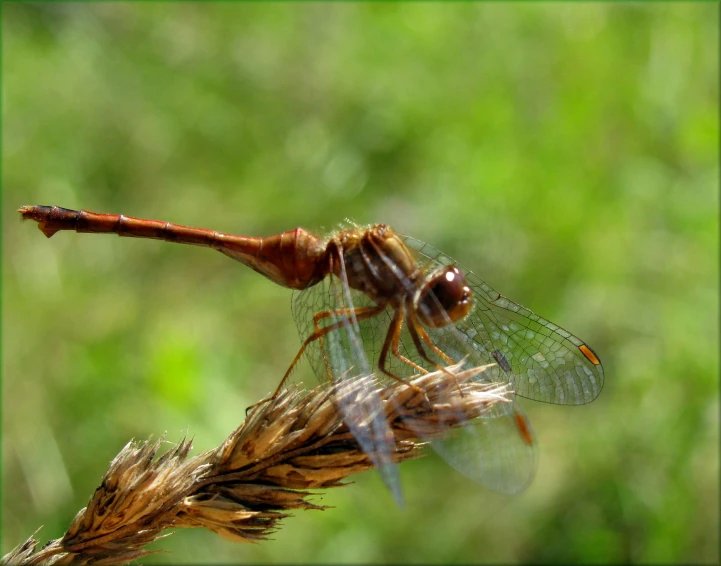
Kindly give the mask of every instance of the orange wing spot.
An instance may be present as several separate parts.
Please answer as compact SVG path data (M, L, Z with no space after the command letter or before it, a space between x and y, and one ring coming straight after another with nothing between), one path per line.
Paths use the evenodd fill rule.
M600 365L600 361L593 351L587 346L584 344L579 346L579 350L583 353L584 356L595 365Z
M514 413L514 418L518 429L522 437L524 442L529 446L533 446L534 442L528 421L525 416L519 413Z

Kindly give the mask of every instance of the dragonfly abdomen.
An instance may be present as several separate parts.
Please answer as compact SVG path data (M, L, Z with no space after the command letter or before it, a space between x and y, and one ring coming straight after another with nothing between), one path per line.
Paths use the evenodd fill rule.
M221 245L214 246L218 251L243 263L272 281L287 288L302 290L318 283L328 274L325 241L301 228L262 238L245 238L220 234Z
M172 242L210 247L218 240L219 232L204 229L194 228L162 221L142 219L123 215L105 214L91 212L83 210L73 210L55 206L24 206L18 210L24 218L35 220L38 224L39 229L49 238L57 232L63 230L73 230L80 233L113 233L123 237L134 237L150 239L157 239Z
M320 238L300 228L265 238L241 236L160 221L143 219L128 216L96 213L83 210L78 211L55 206L23 206L19 210L23 217L37 222L40 230L49 238L60 230L72 230L82 233L113 233L123 237L132 237L163 240L170 242L213 248L230 257L245 264L279 285L301 290L317 283L327 274L326 245Z

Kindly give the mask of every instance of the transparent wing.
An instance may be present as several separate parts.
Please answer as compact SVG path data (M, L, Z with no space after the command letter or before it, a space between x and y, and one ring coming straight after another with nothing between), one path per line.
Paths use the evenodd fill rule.
M444 437L432 440L431 444L434 450L455 469L471 479L496 491L507 494L514 494L522 491L532 482L537 466L537 446L529 420L513 395L513 402L493 405L490 410L470 426L463 427ZM454 325L439 329L427 329L435 345L454 361L464 361L461 370L469 369L489 363L496 364L478 375L477 381L492 383L509 383L504 378L495 359L485 360L480 355L474 355L473 347L465 334L457 330ZM428 368L428 363L421 360L414 351L410 358ZM404 338L408 351L415 346Z
M472 480L505 494L513 494L523 491L532 481L537 465L536 457L537 453L535 440L528 419L516 403L494 405L487 414L477 420L470 426L457 430L446 436L432 441L433 449L455 469Z
M398 503L402 506L402 496L397 467L393 459L395 448L394 436L386 419L383 407L364 348L360 329L356 318L353 297L347 283L333 276L328 276L320 283L305 290L294 292L292 309L302 341L319 328L337 327L309 344L305 352L320 382L334 381L336 388L336 404L348 429L371 460Z
M431 269L439 266L456 265L462 269L475 294L473 308L467 317L454 325L450 331L430 332L434 339L443 342L442 350L456 350L459 356L469 355L473 364L497 363L495 379L509 382L517 395L538 401L569 405L585 404L595 399L603 387L605 373L598 357L588 345L567 331L503 296L474 274L433 247L413 238L402 236L404 242L419 254L419 262Z

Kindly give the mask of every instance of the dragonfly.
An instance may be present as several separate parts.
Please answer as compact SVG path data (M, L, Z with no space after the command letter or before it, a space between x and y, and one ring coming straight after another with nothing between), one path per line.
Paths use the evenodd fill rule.
M514 394L511 402L497 404L473 426L463 427L458 434L432 439L432 447L455 469L472 479L499 492L511 494L525 490L535 474L537 445L529 420L514 396L560 405L583 405L596 399L604 385L604 371L597 353L581 339L506 297L450 257L422 241L397 233L388 225L350 226L323 238L301 228L266 237L248 237L159 221L50 206L24 206L18 210L24 218L34 220L47 238L62 230L155 239L212 248L246 265L277 284L293 290L292 311L303 343L273 395L277 394L303 355L308 358L318 379L336 382L376 374L390 380L404 381L419 373L491 367L478 375L480 380L507 383ZM345 423L398 502L402 501L399 476L393 458L394 440L379 397L367 380L356 380L366 388L339 408Z

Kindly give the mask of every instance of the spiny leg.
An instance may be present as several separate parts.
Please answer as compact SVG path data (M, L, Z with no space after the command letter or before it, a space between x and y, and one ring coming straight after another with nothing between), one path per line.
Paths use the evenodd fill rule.
M434 344L432 340L420 323L414 310L410 307L409 312L409 330L415 345L420 355L424 360L433 365L438 369L444 369L440 365L431 359L426 353L420 341L421 340L427 345L441 358L450 365L456 363Z
M386 338L381 349L381 354L378 360L378 366L382 372L396 380L407 384L405 380L393 374L385 368L389 348L393 355L405 364L409 365L415 370L422 373L429 373L416 363L403 356L400 351L400 343L401 331L403 328L403 320L406 314L403 306L397 308L390 325L386 334Z
M421 340L431 347L433 351L437 353L444 361L450 365L454 364L454 361L435 345L432 340L418 320L417 313L413 310L412 305L409 311L409 322L408 327L413 341L420 356L426 361L431 364L439 370L453 378L459 392L463 395L461 390L455 378L455 375L446 368L431 360L424 350Z
M408 324L408 329L418 352L422 358L446 374L452 377L458 391L463 398L463 392L454 374L447 369L430 359L423 348L423 344L421 344L421 340L425 343L448 364L452 365L456 363L446 353L433 343L433 341L421 324L418 319L418 315L411 305Z
M444 361L450 365L455 362L450 358L436 346L420 324L418 320L416 312L413 310L411 305L409 316L408 328L415 346L422 359L423 359L447 375L451 377L461 397L463 397L463 393L455 375L446 368L442 366L430 358L424 350L422 340L434 350ZM421 337L419 339L419 330Z
M394 356L421 373L428 373L425 369L400 354L399 345L400 335L405 314L405 309L401 305L396 311L389 327L379 358L379 369L385 374L393 379L406 385L417 391L423 393L420 388L409 383L405 380L395 375L385 368L389 348Z
M415 325L409 322L409 331L415 346L420 356L426 361L440 371L451 377L455 380L455 375L447 369L447 367L442 366L430 358L426 353L421 342L421 340L418 335L418 328L423 332L422 327L416 327ZM453 364L452 360L439 350L438 350L448 364ZM431 346L435 346L432 343Z
M385 305L373 305L354 308L344 308L333 310L320 311L313 316L315 332L320 332L321 328L319 323L322 319L333 316L342 316L351 321L354 314L357 320L363 320L375 316L384 310ZM323 335L321 334L318 339L320 344L321 355L322 355L329 381L333 382L333 376L325 350L323 342ZM364 317L359 319L359 316Z
M347 323L347 320L354 316L356 320L363 320L375 316L381 312L384 307L378 306L341 309L338 311L347 311L344 315L347 319L338 321L326 327L318 329L305 340L273 394L269 397L253 404L246 408L246 414L255 407L276 398L284 384L307 347L312 342L321 338L330 332L339 328L343 325ZM320 319L332 316L335 311L322 311L314 316L314 321L318 315L319 320Z

